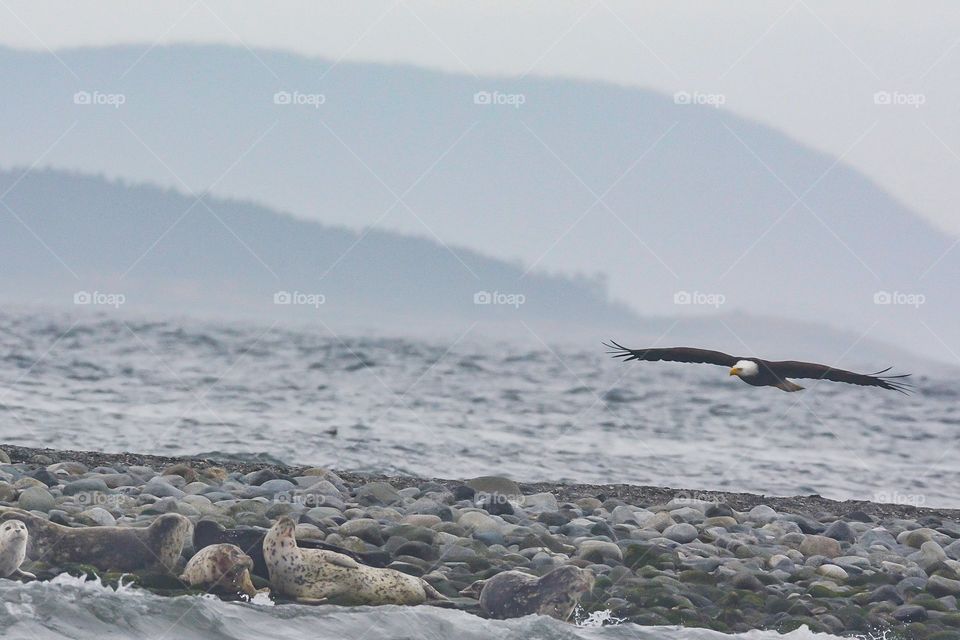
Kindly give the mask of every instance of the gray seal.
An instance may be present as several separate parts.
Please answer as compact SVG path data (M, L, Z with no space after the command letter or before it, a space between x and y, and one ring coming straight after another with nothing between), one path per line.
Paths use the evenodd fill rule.
M428 583L420 578L386 568L369 567L358 563L351 557L331 551L299 548L294 537L295 523L290 517L280 517L264 538L263 549L271 584L275 592L301 602L315 604L325 602L347 605L379 605L386 604L409 605L421 604L429 599L446 599Z
M127 571L156 570L165 573L175 574L183 547L189 537L192 525L187 517L177 514L165 514L158 517L147 527L129 527L101 526L72 528L60 525L19 509L7 508L0 513L0 521L17 520L24 523L29 533L29 542L27 552L31 559L57 566L64 564L87 564L103 571Z
M560 620L567 621L583 596L594 588L595 578L591 571L571 565L564 565L553 570L539 578L519 571L504 571L486 580L477 581L462 591L461 596L478 597L481 609L488 617L499 619L515 618L533 614L549 616Z
M13 520L0 524L0 577L7 578L12 576L36 579L34 575L19 569L25 559L28 540L28 531L26 525L19 521Z

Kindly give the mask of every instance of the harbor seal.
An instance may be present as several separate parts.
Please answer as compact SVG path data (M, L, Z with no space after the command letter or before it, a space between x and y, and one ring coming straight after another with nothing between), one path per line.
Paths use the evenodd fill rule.
M192 586L201 586L232 594L242 594L252 597L258 593L251 580L250 572L253 568L253 560L238 547L231 544L219 544L206 547L192 557L179 577L181 581Z
M258 528L240 529L227 529L215 521L209 520L202 520L194 526L193 541L194 549L198 551L211 545L220 544L232 544L237 546L253 560L253 573L265 579L270 579L263 552L263 542L266 531ZM384 551L366 552L355 552L317 540L297 540L300 549L320 549L340 553L351 557L361 563L374 567L386 567L390 560L390 554Z
M170 513L159 516L147 527L118 527L114 526L68 527L57 524L22 510L10 508L0 512L0 521L17 520L24 523L29 533L27 554L34 560L56 565L69 563L90 565L103 571L138 571L146 569L159 570L166 573L175 573L183 547L190 534L191 523L185 516Z
M390 569L364 566L344 554L324 550L299 548L294 536L295 524L291 517L280 517L267 533L263 545L264 555L270 576L270 582L276 593L307 603L328 602L347 605L374 605L387 604L410 605L420 604L429 599L447 599L421 578Z
M0 577L6 578L12 576L36 579L33 574L20 570L20 566L25 559L28 540L28 531L26 525L19 521L13 520L0 524Z
M595 578L591 571L571 565L563 565L538 578L519 571L504 571L488 579L475 582L459 593L469 597L478 597L481 609L489 617L499 619L514 618L532 614L544 615L567 621L583 596L594 588Z

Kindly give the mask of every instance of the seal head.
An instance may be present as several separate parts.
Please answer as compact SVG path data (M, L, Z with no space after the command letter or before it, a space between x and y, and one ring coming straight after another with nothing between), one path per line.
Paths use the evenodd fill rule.
M218 544L205 547L191 558L179 579L192 586L199 586L232 594L241 594L252 597L258 593L252 582L250 573L254 565L254 561L238 547L230 544Z
M0 525L0 577L5 577L15 576L35 578L33 575L18 569L25 559L28 542L28 529L24 523L16 520L9 520Z

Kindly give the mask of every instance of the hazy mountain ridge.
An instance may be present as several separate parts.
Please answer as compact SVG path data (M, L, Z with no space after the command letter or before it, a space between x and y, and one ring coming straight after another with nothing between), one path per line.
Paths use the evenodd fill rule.
M373 229L366 234L301 220L248 203L206 198L207 207L175 191L48 170L29 172L0 172L0 193L11 189L5 200L16 215L0 216L0 268L5 276L2 291L8 298L67 303L76 291L120 293L131 308L192 308L202 311L221 306L251 311L246 315L289 313L295 305L274 305L273 294L280 292L320 295L319 308L306 300L303 312L317 311L324 318L370 318L370 324L383 324L392 315L426 321L459 318L491 319L509 313L525 318L560 318L569 323L625 322L634 316L621 306L609 303L601 280L531 274L520 280L523 269L461 248L452 251L428 240ZM474 295L488 293L488 303L475 304Z
M857 334L876 324L872 334L943 358L943 344L960 341L952 283L960 273L960 251L947 251L954 240L938 232L857 172L774 131L712 107L675 103L669 95L602 84L546 79L474 78L391 65L337 63L281 53L203 46L175 46L145 52L143 47L72 50L58 53L80 80L48 55L0 50L0 78L17 90L0 108L6 120L18 122L0 162L30 164L76 123L45 157L45 163L172 185L248 198L327 223L403 231L552 271L608 274L611 294L644 316L684 314L697 309L673 304L677 291L723 295L723 310L838 324ZM121 107L73 104L77 90L123 93L126 101ZM923 307L874 304L874 294L883 291L924 295ZM276 104L277 93L323 96L323 104ZM494 95L523 97L523 104L495 103ZM477 91L491 95L491 104L476 104Z

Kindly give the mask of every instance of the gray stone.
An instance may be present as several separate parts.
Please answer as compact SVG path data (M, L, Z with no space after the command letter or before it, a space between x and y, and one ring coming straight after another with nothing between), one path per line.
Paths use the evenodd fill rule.
M835 539L813 534L806 534L800 546L799 551L805 556L813 556L818 555L833 558L841 555L841 550L839 542Z
M265 491L275 494L283 492L290 492L297 488L293 482L285 479L271 479L260 484L260 488Z
M705 518L703 512L697 509L690 507L681 507L670 511L670 514L673 519L681 522L695 524L703 522Z
M166 477L156 476L143 485L142 492L160 498L170 497L177 498L182 498L185 494L185 492L175 487L166 480Z
M693 525L686 523L679 523L666 528L663 532L664 537L682 544L691 542L697 539L698 535L698 531Z
M91 526L116 526L116 519L107 510L100 507L94 507L84 511L77 515L78 521Z
M947 557L943 549L935 542L931 540L927 540L921 544L920 551L916 554L911 555L911 559L915 559L918 564L926 570L928 570L936 564L945 561ZM915 558L913 556L920 556Z
M842 520L837 520L830 525L823 533L824 536L830 538L840 541L849 542L856 542L856 534L846 522Z
M897 620L903 622L914 622L926 620L928 616L926 609L924 607L917 605L905 604L898 607L892 612L892 616Z
M578 556L591 561L603 563L607 560L612 559L622 563L623 557L621 549L615 543L598 540L586 540L581 543L578 549Z
M926 589L932 594L939 597L944 596L955 596L960 595L960 581L946 578L938 575L934 575L929 578L926 585Z
M739 572L731 578L731 586L737 589L741 589L753 591L761 591L765 588L763 584L754 574L747 572Z
M463 513L457 523L469 532L482 531L498 531L500 527L499 523L492 517L483 512L475 511Z
M310 508L304 516L313 522L319 522L327 518L344 518L343 513L336 508L325 506Z
M382 535L380 531L379 523L375 520L367 518L359 518L361 519L349 520L340 525L338 532L341 536L354 536L372 544L379 546L384 543Z
M84 478L69 483L65 485L62 491L63 495L70 496L82 493L94 492L111 493L113 492L106 484L103 479L97 478Z
M17 491L15 487L7 482L3 481L0 481L0 502L11 502L17 498Z
M523 498L522 493L517 483L507 478L495 476L482 476L465 481L464 484L474 490L476 494L498 494L506 497L510 500L516 502L521 502Z
M355 495L357 501L366 506L373 505L390 505L402 502L402 498L395 488L384 482L372 482L356 488Z
M524 509L533 513L552 512L556 512L559 507L556 497L551 493L541 493L524 496L521 503Z
M750 521L765 524L777 519L778 515L776 511L767 505L761 504L752 508L747 514Z
M859 538L859 543L867 548L875 546L881 546L890 549L896 548L898 544L896 540L890 532L881 527L877 527L866 532Z
M841 567L834 564L825 563L820 565L817 569L817 573L818 573L832 580L846 581L849 576L848 572Z
M37 511L46 512L56 507L56 501L52 494L44 488L34 486L27 488L21 492L18 501L19 508L29 511Z

